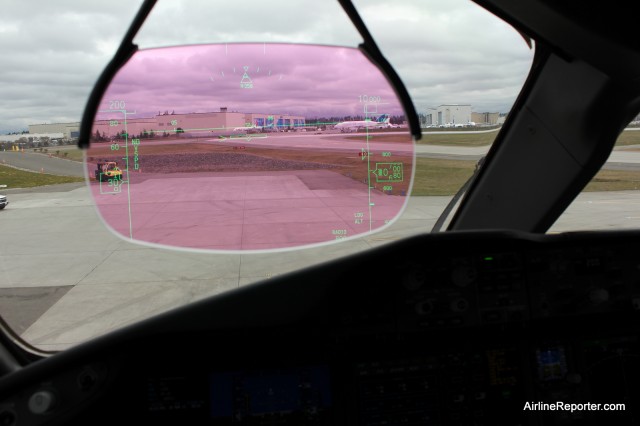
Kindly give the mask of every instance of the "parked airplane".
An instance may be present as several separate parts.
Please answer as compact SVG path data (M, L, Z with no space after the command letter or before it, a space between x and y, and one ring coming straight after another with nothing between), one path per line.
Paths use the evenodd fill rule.
M233 132L257 133L261 132L264 128L262 126L257 126L253 125L255 126L250 126L234 127Z
M370 119L358 121L348 121L337 123L333 128L346 132L356 131L360 129L371 128L384 128L393 127L390 123L390 118L388 114L383 114L375 120Z

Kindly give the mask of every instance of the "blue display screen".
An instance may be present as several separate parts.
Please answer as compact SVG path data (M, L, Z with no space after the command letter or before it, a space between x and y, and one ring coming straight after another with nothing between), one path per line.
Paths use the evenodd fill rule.
M329 370L327 366L305 367L243 371L233 371L213 373L210 377L211 417L215 419L228 419L236 422L249 421L253 424L261 418L300 419L311 421L324 419L332 403Z

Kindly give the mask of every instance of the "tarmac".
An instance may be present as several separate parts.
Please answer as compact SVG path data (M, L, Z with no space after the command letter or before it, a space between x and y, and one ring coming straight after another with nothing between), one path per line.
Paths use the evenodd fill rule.
M451 197L412 197L398 219L380 232L319 247L264 253L206 253L155 248L130 242L113 234L102 222L92 201L89 189L83 184L66 184L22 190L0 190L9 196L10 205L0 213L0 314L29 343L43 350L61 350L126 325L191 302L235 288L394 241L413 235L429 232ZM638 191L582 193L548 232L578 230L640 228L640 199ZM632 151L620 155L618 150L611 155L624 164L640 164L640 153ZM453 154L466 155L480 155L467 151Z
M128 242L107 230L91 202L88 188L81 187L57 192L12 194L10 205L0 213L0 233L3 243L0 247L0 307L3 317L30 343L44 350L60 350L128 324L214 294L353 253L419 233L428 232L451 197L412 197L401 217L382 232L321 247L262 254L210 254L154 248ZM585 229L640 228L640 198L637 191L582 193L550 232Z

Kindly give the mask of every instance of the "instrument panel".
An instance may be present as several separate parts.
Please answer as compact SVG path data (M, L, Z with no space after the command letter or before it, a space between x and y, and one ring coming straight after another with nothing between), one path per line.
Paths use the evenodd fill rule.
M32 375L31 386L20 390L0 381L1 408L32 424L55 422L65 414L65 424L108 424L125 419L146 424L261 425L557 425L636 424L640 402L640 344L639 340L640 294L640 234L633 232L563 234L545 236L506 232L457 232L421 236L208 299L72 349L17 373ZM33 397L45 388L58 401L50 409L33 412ZM89 389L78 393L77 374L95 370ZM619 404L616 411L603 410L604 404Z

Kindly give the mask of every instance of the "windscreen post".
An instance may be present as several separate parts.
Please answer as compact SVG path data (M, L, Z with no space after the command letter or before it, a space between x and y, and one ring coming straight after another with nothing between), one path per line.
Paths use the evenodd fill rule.
M78 148L85 149L90 146L90 136L94 118L99 104L109 84L117 72L131 57L138 50L138 46L133 43L133 38L135 37L154 6L157 0L145 0L128 29L122 41L113 58L101 74L96 82L85 107L81 122L78 143Z
M378 66L392 86L401 101L407 117L409 128L414 140L421 140L421 130L418 116L408 91L396 71L384 56L380 50L368 29L353 4L350 0L339 0L339 2L355 27L363 38L364 42L359 45L360 50L364 53L371 62Z

